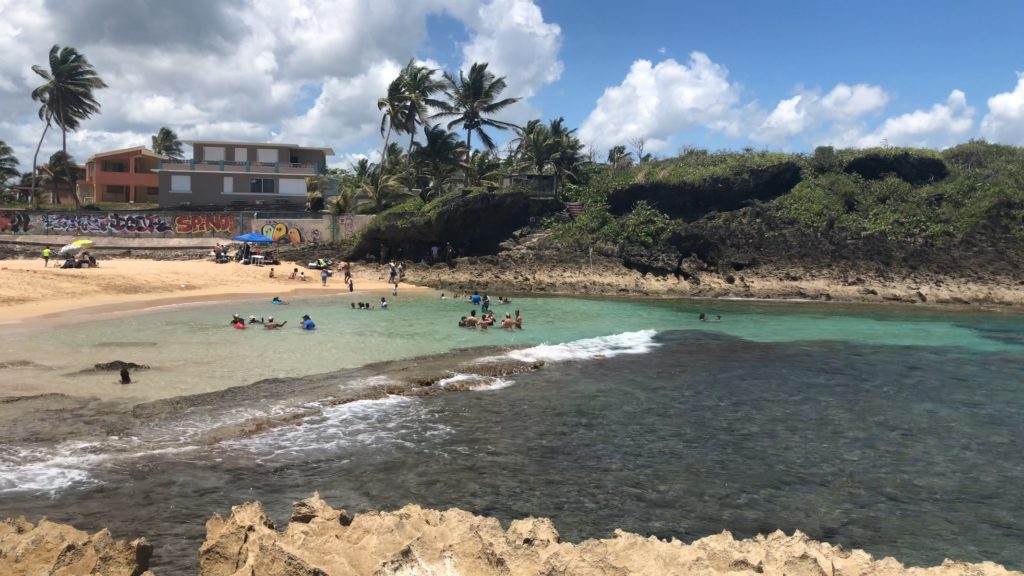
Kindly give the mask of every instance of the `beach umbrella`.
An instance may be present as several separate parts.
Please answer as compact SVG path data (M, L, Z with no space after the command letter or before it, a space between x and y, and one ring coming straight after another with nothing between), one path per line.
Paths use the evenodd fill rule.
M69 244L62 247L59 251L59 255L68 255L73 254L83 249L83 246L74 244Z
M272 239L262 234L256 233L251 233L242 235L233 238L234 241L242 242L259 243L265 243L269 244L274 242Z
M89 239L82 239L72 242L71 245L73 245L83 247L89 246L93 244L93 241Z

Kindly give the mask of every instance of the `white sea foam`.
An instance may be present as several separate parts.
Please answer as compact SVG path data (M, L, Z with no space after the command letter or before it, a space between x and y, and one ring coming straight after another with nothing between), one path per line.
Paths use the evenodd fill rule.
M660 344L653 341L657 333L655 330L642 330L579 340L560 344L544 344L529 348L512 351L505 355L509 358L525 362L534 362L540 360L551 362L573 361L612 357L623 354L643 354L649 352Z
M493 391L503 389L513 385L515 382L512 380L474 374L464 374L460 373L438 381L438 386L442 388L447 388L454 385L465 386L474 391Z
M404 432L414 427L419 435L443 433L448 429L437 422L423 421L415 399L402 396L389 396L380 399L361 400L323 408L319 414L305 418L296 425L276 428L255 436L224 442L221 447L228 450L240 449L256 455L260 460L275 460L292 457L308 458L310 454L332 453L340 448L359 446L381 446L391 443L406 442Z
M54 493L75 485L88 485L98 483L87 470L108 457L103 454L95 453L96 443L71 442L44 449L39 448L7 447L0 456L0 494L17 492L44 493Z

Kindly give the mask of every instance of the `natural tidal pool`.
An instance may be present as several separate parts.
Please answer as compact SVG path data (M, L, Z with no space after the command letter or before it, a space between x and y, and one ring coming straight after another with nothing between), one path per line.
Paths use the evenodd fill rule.
M537 372L480 380L475 390L415 398L395 397L325 406L287 426L199 442L197 432L238 416L238 406L226 404L153 423L139 422L130 437L98 435L46 443L24 438L0 448L0 515L45 516L91 530L108 526L117 537L145 536L156 544L157 568L174 573L194 571L207 517L244 501L260 499L277 522L285 522L291 503L317 490L332 504L355 511L396 508L409 502L436 508L458 507L507 520L530 515L551 517L566 540L610 536L614 528L688 541L726 529L741 537L781 529L916 564L937 564L947 557L1024 568L1024 455L1024 316L909 308L727 302L515 298L496 313L523 310L525 331L479 333L454 326L471 306L429 294L389 296L391 310L352 311L350 301L379 301L380 294L309 299L275 307L260 302L175 308L4 337L0 361L30 360L37 366L0 370L0 397L38 389L101 396L115 402L172 397L249 384L263 378L293 379L320 372L340 391L357 384L349 367L483 346L479 354L546 360ZM116 387L111 375L69 375L93 363L117 359L150 365L130 387ZM285 331L231 330L226 324L232 313L289 319ZM304 313L319 324L314 334L288 329ZM290 409L286 394L259 405L268 413ZM720 323L697 322L699 312L723 316ZM67 417L90 418L91 405Z

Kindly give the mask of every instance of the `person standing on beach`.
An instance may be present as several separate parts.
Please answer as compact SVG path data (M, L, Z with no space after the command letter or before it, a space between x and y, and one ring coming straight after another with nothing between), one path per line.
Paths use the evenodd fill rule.
M42 257L44 260L44 268L48 266L48 262L52 255L52 251L50 247L46 246L42 251Z
M321 273L322 286L325 287L327 286L327 281L329 273L327 268L322 268Z
M353 281L351 277L349 277L348 282L348 286L350 293L354 291L354 285Z

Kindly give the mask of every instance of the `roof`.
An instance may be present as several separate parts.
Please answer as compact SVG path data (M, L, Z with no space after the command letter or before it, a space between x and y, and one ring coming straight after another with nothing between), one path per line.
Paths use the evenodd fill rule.
M166 159L166 156L153 152L145 148L145 145L136 147L107 151L96 153L89 158L86 162L90 162L96 158L133 152L139 152L141 156L146 156L155 158Z
M328 156L334 156L335 153L331 147L306 147L293 144L277 142L257 142L235 141L197 140L185 140L181 142L193 147L196 144L208 145L243 146L266 146L304 150L316 150L324 152Z

